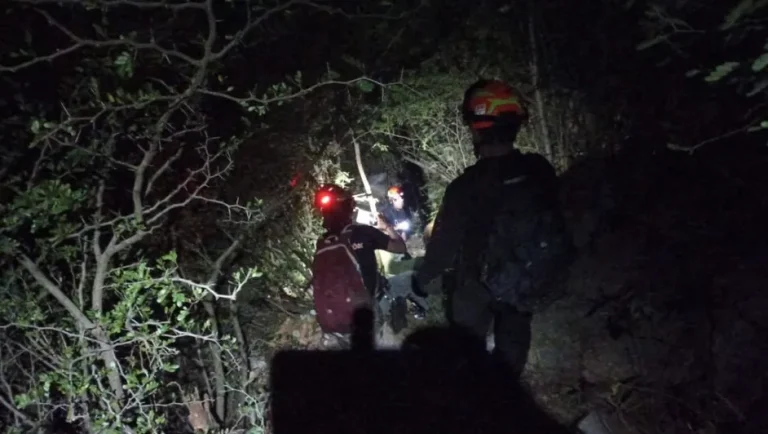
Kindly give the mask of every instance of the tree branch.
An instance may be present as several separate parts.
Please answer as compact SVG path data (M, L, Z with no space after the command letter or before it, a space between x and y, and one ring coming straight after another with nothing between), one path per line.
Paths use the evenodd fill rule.
M50 280L28 256L21 254L16 258L21 266L29 272L38 284L44 287L67 311L84 329L91 329L95 328L95 324L88 319L77 307L72 300L67 297L59 287Z
M278 6L269 9L260 16L260 17L251 23L249 18L248 24L234 35L232 40L216 53L210 53L210 58L212 61L221 59L238 44L242 42L245 37L253 30L263 23L268 18L273 15L299 3L297 0L284 1L284 2Z
M98 341L102 351L101 358L104 362L106 366L108 379L112 391L120 401L124 395L122 381L117 370L119 365L114 349L109 343L109 339L107 333L86 317L70 298L66 296L60 288L50 280L28 256L21 254L16 257L21 266L29 272L37 283L44 287L50 293L51 293L84 330L89 330Z
M285 95L262 98L251 95L247 97L239 97L222 92L214 91L206 89L198 89L197 93L224 99L241 104L253 103L257 104L266 105L281 101L286 101L304 96L316 90L321 87L332 85L342 85L349 86L364 81L369 82L384 87L393 85L398 83L389 83L385 84L367 77L361 77L347 81L329 80L321 82L299 90L291 94Z
M205 8L205 2L170 3L166 1L146 1L124 0L99 0L100 6L107 8L117 6L130 6L142 9L165 9L175 11L190 9L199 9L201 10ZM53 4L82 6L82 0L25 0L24 3L36 5Z
M165 161L163 165L155 172L148 182L144 195L146 196L150 194L152 190L154 184L159 177L168 170L173 163L181 156L184 148L180 146L176 153Z
M2 395L0 395L0 404L13 414L16 418L23 420L27 424L33 424L33 422L30 418L20 411L12 404L4 399Z
M688 147L678 145L671 143L667 143L667 148L672 151L681 151L689 153L689 155L693 155L696 151L702 147L707 145L739 134L745 133L753 126L749 125L748 126L740 127L715 137L710 138L702 141L695 145Z
M45 17L49 24L57 28L73 41L74 44L46 55L36 57L27 61L11 66L0 65L0 72L17 72L40 63L51 62L59 58L83 48L106 48L123 46L132 48L138 50L148 50L155 51L165 57L173 57L184 61L195 66L201 66L201 61L179 51L167 49L156 43L146 43L138 42L128 38L122 39L112 39L100 41L84 38L75 34L51 16L48 12L41 10L36 11L44 17Z

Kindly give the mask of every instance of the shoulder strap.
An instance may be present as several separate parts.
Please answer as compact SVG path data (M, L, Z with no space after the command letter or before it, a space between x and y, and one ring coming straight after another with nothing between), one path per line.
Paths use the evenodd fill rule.
M483 174L483 191L478 192L482 197L483 204L484 206L481 213L481 220L478 225L479 232L474 234L470 242L472 246L465 254L465 260L483 262L487 254L490 243L490 238L495 230L495 222L502 207L502 203L504 199L504 187L510 185L519 183L526 179L526 174L519 170L515 171L500 172L498 167L495 171Z
M344 227L341 231L337 232L326 231L319 239L322 243L323 242L330 239L337 238L348 244L349 244L349 234L351 226L355 223L353 223Z
M345 243L347 246L351 246L351 242L350 241L352 228L353 224L349 224L342 229L338 235L341 241Z

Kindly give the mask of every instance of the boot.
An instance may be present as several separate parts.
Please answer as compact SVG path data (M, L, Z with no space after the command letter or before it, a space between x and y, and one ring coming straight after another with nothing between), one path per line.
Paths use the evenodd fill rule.
M413 315L414 319L418 320L422 320L426 318L426 313L427 315L426 309L425 309L417 303L413 303Z
M406 299L402 297L398 297L394 299L390 309L390 319L392 328L394 333L398 333L404 329L408 326L407 313L408 308Z

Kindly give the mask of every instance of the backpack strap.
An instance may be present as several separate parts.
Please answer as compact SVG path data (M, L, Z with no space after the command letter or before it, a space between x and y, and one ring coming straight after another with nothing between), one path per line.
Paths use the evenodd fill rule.
M351 229L353 224L349 224L342 229L338 235L342 242L344 242L347 246L351 248L350 235L351 237Z
M362 272L359 263L354 255L354 250L352 246L350 238L352 229L355 224L351 223L343 228L339 235L338 235L342 242L348 247L348 251L352 254L359 270ZM386 292L386 287L385 283L386 281L377 268L376 272L377 276L375 289L373 287L373 291L374 299L380 293Z
M315 254L318 254L327 249L338 248L344 248L346 253L359 271L360 271L360 265L354 252L350 242L350 232L349 228L353 225L350 224L343 229L338 233L327 233L319 240ZM336 245L334 246L328 246L328 240L337 239L341 242L343 246Z
M484 204L481 215L481 220L476 227L479 231L471 235L469 251L461 253L463 261L469 261L460 267L466 271L471 268L470 274L480 273L474 278L478 278L482 281L487 273L487 265L486 260L490 243L490 238L494 229L494 223L501 208L505 191L505 187L527 181L528 175L518 167L512 171L505 171L497 166L494 170L484 174L484 189L479 195ZM514 253L510 251L516 262L520 262Z

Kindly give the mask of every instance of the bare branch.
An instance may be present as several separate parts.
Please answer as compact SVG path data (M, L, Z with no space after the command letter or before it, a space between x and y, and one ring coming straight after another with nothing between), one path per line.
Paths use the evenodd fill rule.
M41 148L39 156L35 163L31 173L27 182L27 189L30 190L34 183L45 159L46 159L49 148L47 145Z
M221 169L213 173L210 172L210 164L226 154L226 150L221 150L215 154L207 157L206 160L201 167L190 171L186 179L163 198L158 200L152 205L143 209L142 215L152 215L145 223L151 225L157 223L172 210L183 207L194 201L199 200L210 201L218 203L217 201L207 199L200 194L205 188L209 187L210 182L214 179L222 176L231 169L232 164L231 160ZM131 219L134 214L118 216L106 221L101 222L97 221L95 223L85 226L76 232L68 236L67 239L76 239L91 231L95 231L112 226ZM185 200L177 202L173 202L174 198L187 188L199 175L204 175L205 179L189 194Z
M214 262L211 267L211 272L207 281L207 286L214 286L220 275L225 263L239 247L245 235L244 230Z
M137 223L142 223L144 211L142 200L142 191L144 183L144 177L145 173L156 153L159 145L157 141L153 141L150 146L149 150L145 151L142 160L135 171L133 188L132 189L132 195L134 214L134 218Z
M255 275L254 271L249 269L246 275L241 282L238 282L234 290L229 294L223 294L216 291L215 284L201 284L184 278L178 277L173 278L172 281L184 284L190 287L204 290L211 296L217 300L222 299L233 301L235 301L238 294L243 288L250 278L254 277Z
M164 9L176 11L191 9L205 9L205 3L199 2L171 3L167 1L147 1L125 0L99 0L101 6L107 8L117 6L130 6L142 9ZM82 0L24 0L24 3L36 5L54 4L82 6Z
M159 146L160 137L172 115L175 111L183 105L183 100L191 96L204 80L208 65L212 59L211 52L217 36L216 27L216 19L213 13L213 0L206 0L206 14L208 25L208 35L204 47L204 53L202 58L194 63L198 68L189 86L160 118L155 125L155 136L144 156L135 173L133 189L132 193L134 208L134 217L137 222L143 222L143 217L144 211L142 203L142 192L145 180L145 173L158 150Z
M147 230L140 230L130 237L125 239L111 248L108 252L112 255L124 250L142 240L143 238L152 233L160 226L154 226Z
M16 417L24 421L24 423L31 424L34 422L30 418L20 411L12 404L4 399L2 395L0 395L0 404L13 414Z
M150 50L155 51L165 57L173 57L184 61L194 66L201 66L201 60L192 57L176 50L170 50L163 47L156 43L146 43L138 42L128 38L122 39L112 39L100 41L84 38L75 34L51 16L48 12L41 10L36 11L45 17L49 24L57 28L73 41L74 44L47 55L38 56L25 62L10 66L0 65L0 72L16 72L40 63L49 62L76 51L83 48L105 48L123 46L129 47L139 50Z
M281 101L286 101L304 96L322 87L332 85L343 85L347 86L362 82L369 82L384 87L390 86L397 83L391 83L385 84L367 77L360 77L355 79L346 81L330 80L321 82L299 90L291 94L264 98L257 97L253 95L246 97L239 97L231 95L227 93L203 89L199 89L195 92L202 94L224 99L241 104L253 103L257 104L266 105Z
M253 30L259 26L270 17L299 3L301 1L294 0L290 0L284 2L278 6L270 9L265 12L257 19L253 21L249 20L248 24L234 35L231 41L220 50L210 56L211 60L218 60L224 57L230 50L243 41L244 38Z
M22 254L17 257L18 262L30 273L37 283L44 287L47 291L52 294L74 319L86 329L93 329L96 325L89 320L63 292L59 287L50 280L28 256Z
M80 274L80 280L78 284L77 290L79 309L84 309L85 305L84 296L84 292L88 274L87 272L88 268L88 257L89 256L85 255L81 263Z
M213 46L216 40L217 35L216 26L216 18L213 11L213 0L206 0L205 7L208 29L208 35L203 47L204 49L203 56L200 61L201 72L204 72L205 66L212 61L215 60L212 55Z
M98 313L102 313L103 303L104 282L108 273L109 262L111 258L110 249L113 245L111 241L110 244L106 251L96 258L96 269L94 275L91 291L91 309Z
M63 147L68 147L76 149L81 152L83 152L91 156L99 158L103 158L119 166L124 167L131 170L136 170L137 166L127 162L119 160L111 156L88 149L83 146L80 146L74 143L69 143L58 140L54 136L49 139L54 141L58 144Z
M193 201L203 199L200 195L201 191L209 186L210 180L220 177L230 169L232 164L231 159L224 168L214 173L209 172L211 162L217 160L218 156L226 152L222 150L215 155L207 159L203 166L190 172L185 181L178 186L165 197L157 202L145 211L146 214L155 213L152 217L147 220L147 224L154 224L174 209L186 206ZM184 201L172 203L173 198L188 186L194 180L197 175L202 173L205 174L205 178Z
M174 162L181 156L183 151L183 147L179 147L176 153L165 161L163 165L155 172L148 182L146 189L144 193L145 196L151 193L154 184L160 176L167 171Z
M358 19L365 18L375 18L379 19L392 20L394 21L403 19L423 6L423 2L411 10L402 12L399 14L378 14L348 13L337 7L332 7L327 5L323 5L313 1L302 0L295 3L309 6L333 15L340 15L346 18L354 18Z
M94 231L92 243L93 251L96 258L100 257L102 253L100 242L101 233L99 224L102 216L101 211L103 207L103 199L105 188L105 183L102 179L100 182L96 197L96 219L97 225Z
M667 143L667 149L674 151L679 151L686 152L692 155L700 148L707 145L736 135L746 133L754 125L749 125L737 128L720 135L702 141L693 146L687 147L678 145L671 143Z

